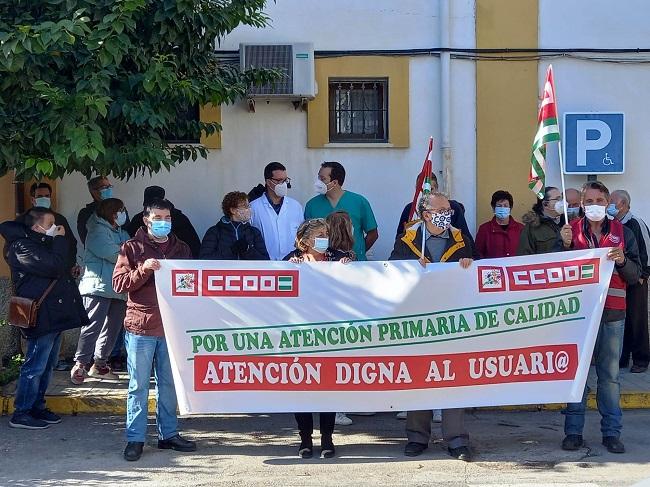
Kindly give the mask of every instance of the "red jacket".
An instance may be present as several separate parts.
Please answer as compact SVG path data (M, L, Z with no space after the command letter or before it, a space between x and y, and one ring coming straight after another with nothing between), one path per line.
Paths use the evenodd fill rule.
M495 216L490 221L483 223L479 228L476 238L476 244L477 250L482 258L497 258L517 255L517 249L519 244L520 234L525 226L511 217L506 231L497 223Z
M112 280L114 290L118 293L128 293L127 308L124 324L126 330L134 334L152 336L164 336L162 320L158 306L155 284L154 272L142 268L144 262L149 258L162 259L192 259L192 254L189 246L171 233L169 237L169 244L164 255L159 245L150 238L145 228L140 228L133 239L129 240L122 245L115 267Z

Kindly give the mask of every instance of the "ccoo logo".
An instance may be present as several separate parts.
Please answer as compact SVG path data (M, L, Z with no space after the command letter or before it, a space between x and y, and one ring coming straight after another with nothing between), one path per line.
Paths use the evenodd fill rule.
M299 297L299 272L295 270L252 270L231 269L227 270L172 271L172 295L177 296L242 297Z

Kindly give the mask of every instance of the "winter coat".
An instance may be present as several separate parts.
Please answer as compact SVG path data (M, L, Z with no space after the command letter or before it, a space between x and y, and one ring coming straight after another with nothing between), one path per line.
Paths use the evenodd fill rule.
M495 216L489 221L484 223L480 226L476 236L476 247L478 252L482 258L494 258L507 257L516 255L519 243L520 235L524 227L524 225L510 217L507 229L498 224Z
M394 248L388 260L417 260L422 257L421 250L422 235L421 220L417 220L399 237L395 241ZM450 234L446 247L439 262L457 262L463 258L467 258L478 259L479 257L474 246L473 240L456 228L450 226L449 230ZM432 258L428 250L425 245L425 258L432 263Z
M534 211L530 211L523 216L522 220L524 227L521 232L517 251L517 255L531 255L562 251L564 247L559 233L563 222L557 223L552 219L546 216L540 215Z
M108 222L94 213L87 222L87 233L84 256L84 272L79 287L80 292L82 296L89 295L115 299L126 300L126 295L117 293L113 290L112 279L114 269L121 245L129 239L128 233L120 227L115 228Z
M232 222L224 216L217 224L209 228L206 233L202 242L199 258L205 260L269 260L268 253L260 231L249 223L239 222Z
M11 276L16 296L38 300L53 280L58 280L38 310L36 327L21 330L26 338L33 338L87 325L89 321L76 283L70 274L66 260L70 246L64 236L50 237L32 230L19 222L11 221L0 224L0 233L7 241L6 254L7 262L11 270Z
M173 233L169 235L169 239L164 253L159 244L150 238L147 232L142 228L136 232L135 238L129 240L122 245L113 274L112 283L116 293L128 293L126 314L124 324L125 329L131 333L138 335L155 336L164 336L162 320L158 305L155 283L154 272L150 270L144 270L142 266L147 259L192 259L191 252L189 246L177 238Z
M354 252L350 251L343 251L335 249L328 248L325 253L325 261L333 262L331 261L337 262L344 258L347 258L351 260L355 260ZM301 250L295 249L285 256L282 260L287 261L294 257L302 258L304 254Z
M64 227L65 231L65 238L68 243L68 251L66 257L66 267L70 270L77 264L77 241L71 228L66 218L59 213L53 212L55 217L55 225ZM15 219L17 222L24 223L25 216L27 211Z
M190 247L193 257L198 258L201 246L201 242L199 237L189 218L179 210L172 206L171 214L172 220L172 231L176 236ZM137 213L128 225L124 227L132 238L139 228L146 228L143 221L144 212Z

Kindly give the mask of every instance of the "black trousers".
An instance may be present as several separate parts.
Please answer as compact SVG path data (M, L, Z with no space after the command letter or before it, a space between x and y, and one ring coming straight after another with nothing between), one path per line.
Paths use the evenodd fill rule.
M626 316L623 349L620 364L621 368L629 365L629 358L631 353L633 364L638 366L647 367L650 361L650 342L648 330L648 283L646 279L643 284L635 284L627 287L626 300Z
M295 417L297 422L301 437L311 437L313 430L313 413L295 413ZM320 413L320 431L322 437L331 437L333 433L335 424L335 417L336 413Z

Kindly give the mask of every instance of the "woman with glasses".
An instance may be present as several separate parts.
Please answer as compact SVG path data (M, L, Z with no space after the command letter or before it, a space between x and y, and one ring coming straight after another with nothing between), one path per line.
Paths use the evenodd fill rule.
M248 198L246 193L234 191L226 194L222 202L223 217L214 226L210 227L204 236L199 254L199 259L212 260L270 260L261 232L250 224L252 213Z
M129 234L121 228L126 222L126 211L121 200L114 198L108 198L99 203L96 212L91 215L86 225L87 233L84 256L84 271L79 288L90 321L89 325L82 327L75 356L75 364L71 372L71 381L77 385L83 383L86 376L97 378L115 380L119 377L111 371L106 363L120 334L126 310L126 295L115 293L112 284L112 275L121 245L129 239Z
M564 203L561 191L557 187L546 186L543 199L539 199L533 206L531 211L525 214L522 219L524 226L521 232L517 251L517 255L531 255L562 251L563 247L560 232L564 223L563 213L564 209Z

